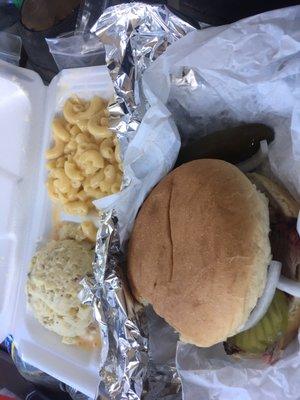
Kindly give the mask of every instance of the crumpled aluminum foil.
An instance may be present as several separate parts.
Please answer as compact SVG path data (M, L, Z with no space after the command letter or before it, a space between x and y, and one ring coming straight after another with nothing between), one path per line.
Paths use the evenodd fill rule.
M145 112L146 106L141 84L142 75L145 69L160 55L164 52L169 45L183 36L194 28L173 14L164 6L152 6L140 3L130 3L108 8L102 15L92 28L91 32L96 34L105 47L106 53L106 62L112 78L118 98L119 102L123 107L125 113L135 117L138 122L140 122Z
M116 117L112 127L115 131L119 139L122 152L126 150L126 144L133 138L144 115L149 106L144 95L142 87L142 74L156 58L163 53L169 45L189 32L194 28L173 14L164 5L153 6L141 3L132 3L130 4L123 4L108 8L101 16L91 29L91 33L96 34L104 45L106 53L106 63L113 81L116 94L116 103L110 106L110 113Z
M134 311L134 305L125 281L122 266L123 262L119 239L117 219L113 211L102 214L96 242L94 266L94 274L95 280L86 279L82 280L83 289L81 293L81 300L86 304L92 304L94 309L94 315L100 326L102 337L101 359L103 363L100 370L100 381L99 394L101 399L124 399L139 400L143 390L143 382L147 373L148 359L148 341L142 330L142 324L139 318L139 312Z
M80 299L85 303L92 304L95 317L99 324L103 340L101 358L99 399L123 399L138 400L142 398L156 400L166 398L175 400L180 398L180 384L173 357L169 362L155 363L149 351L149 337L146 310L135 304L128 290L124 273L124 261L121 253L118 232L117 216L111 211L102 214L95 252L94 279L86 279L82 282L83 288ZM106 60L114 85L117 97L115 103L110 105L110 111L115 122L113 127L121 143L121 152L125 151L127 143L133 138L148 107L141 85L142 73L173 42L193 29L192 27L174 15L164 6L152 6L140 3L131 3L108 8L91 29L104 44L106 52ZM73 392L72 397L77 398Z

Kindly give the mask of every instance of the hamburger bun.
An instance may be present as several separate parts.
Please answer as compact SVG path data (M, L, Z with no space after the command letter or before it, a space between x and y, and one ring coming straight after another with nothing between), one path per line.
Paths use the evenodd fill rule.
M128 250L128 277L134 295L142 303L151 304L156 312L178 331L183 341L202 347L207 347L222 341L238 332L248 318L265 286L267 267L270 261L269 222L268 204L265 196L259 192L246 176L236 167L222 160L202 159L187 163L174 170L159 183L150 194L142 206L135 222Z

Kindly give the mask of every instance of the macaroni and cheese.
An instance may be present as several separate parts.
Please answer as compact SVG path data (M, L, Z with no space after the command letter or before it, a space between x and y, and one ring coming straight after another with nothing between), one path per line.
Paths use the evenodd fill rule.
M66 213L82 216L86 215L94 208L92 201L117 192L120 190L122 179L122 168L119 147L117 139L113 133L108 127L108 120L109 114L106 101L95 95L90 101L83 100L76 97L69 98L65 103L63 109L63 116L53 118L52 127L54 146L46 151L47 165L49 172L48 178L46 183L49 195L54 201L60 203Z

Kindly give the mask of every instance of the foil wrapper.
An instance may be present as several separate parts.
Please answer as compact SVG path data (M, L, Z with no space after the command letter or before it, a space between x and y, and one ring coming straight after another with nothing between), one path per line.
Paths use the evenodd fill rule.
M92 304L94 309L94 315L100 326L102 338L101 361L99 395L101 399L126 399L139 400L143 390L143 382L146 376L148 363L148 341L142 329L139 312L134 310L134 305L126 284L123 272L124 271L118 231L117 218L112 211L102 214L96 242L94 267L94 280L85 278L82 282L83 288L80 299L86 304Z
M127 143L133 138L145 113L149 106L143 92L142 83L143 72L164 52L169 45L188 33L194 28L173 14L164 5L152 6L141 3L123 4L108 8L101 16L91 29L91 33L95 34L104 45L106 53L106 63L113 81L116 94L116 102L109 107L113 120L112 127L115 131L119 139L122 152L125 152Z
M142 398L157 400L162 398L175 399L180 398L180 382L175 366L174 355L158 362L152 356L149 350L149 338L148 313L152 311L143 308L134 302L128 289L124 272L124 262L119 241L117 216L113 210L102 213L95 252L94 279L86 279L82 282L83 286L81 300L87 304L92 304L95 316L101 330L102 340L99 395L100 399L123 399L138 400ZM140 3L131 3L108 8L91 29L92 33L96 34L104 45L106 52L106 61L116 92L116 101L109 106L111 117L111 123L121 145L121 155L125 153L128 143L133 139L145 113L149 107L144 95L141 83L143 73L165 50L172 43L193 29L195 29L174 15L164 6L152 6ZM125 175L122 188L130 184ZM72 397L77 398L73 392Z
M140 3L133 3L131 4L123 4L113 7L108 8L102 15L92 28L91 32L97 35L105 47L106 53L106 62L110 72L120 104L123 108L125 113L133 117L140 122L145 112L147 106L143 92L141 82L143 73L150 65L158 57L164 52L169 45L189 32L194 29L188 24L173 14L164 6L152 6Z

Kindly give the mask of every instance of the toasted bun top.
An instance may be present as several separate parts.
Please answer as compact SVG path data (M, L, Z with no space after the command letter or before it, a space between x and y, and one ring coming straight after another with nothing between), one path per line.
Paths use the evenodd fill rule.
M179 332L182 340L203 347L210 346L234 335L245 322L262 292L265 285L267 266L270 260L269 225L268 205L265 196L258 192L246 176L234 166L221 160L203 159L185 164L174 170L157 185L145 201L137 217L129 245L128 258L128 277L135 297L144 303L151 303L157 313Z

